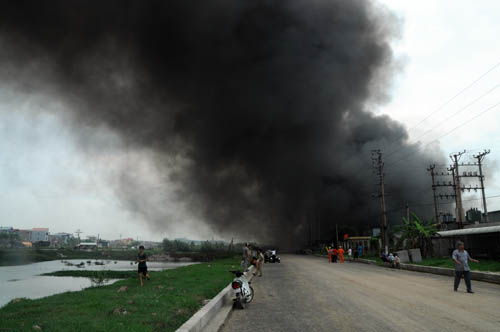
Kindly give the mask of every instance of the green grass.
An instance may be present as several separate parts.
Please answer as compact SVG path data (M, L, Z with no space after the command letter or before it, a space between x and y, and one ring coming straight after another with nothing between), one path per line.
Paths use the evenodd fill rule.
M480 260L480 262L478 263L469 262L469 265L472 271L483 271L496 272L500 272L500 261L490 260ZM454 263L451 258L428 258L423 260L422 262L414 263L412 264L437 267L450 268L454 268Z
M233 277L228 271L240 265L238 258L218 260L210 263L197 264L150 274L153 280L145 282L143 289L139 285L137 279L125 279L108 286L90 288L76 292L67 292L36 300L22 299L18 301L12 301L0 310L0 330L11 331L31 331L34 325L40 326L45 331L174 331L188 319L201 307L203 300L212 298L230 282ZM128 287L127 292L117 292L122 285Z
M472 271L495 272L500 272L500 261L496 260L480 260L480 262L478 263L469 262L469 265ZM454 263L451 258L446 257L442 258L427 258L422 260L422 262L412 263L411 264L426 266L438 267L449 268L454 269ZM383 264L380 258L376 256L365 256L361 258L378 261L377 262L378 265L383 265Z
M114 279L137 278L137 271L128 271L130 270L120 271L105 270L99 271L75 270L63 270L61 271L57 271L48 273L40 274L43 276L65 276L78 277L97 278L101 277L103 278ZM154 273L153 271L149 274Z

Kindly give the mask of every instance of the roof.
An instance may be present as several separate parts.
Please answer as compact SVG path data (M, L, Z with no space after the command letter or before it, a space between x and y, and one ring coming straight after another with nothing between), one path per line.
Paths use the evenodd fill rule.
M347 240L369 240L372 238L369 236L356 236L352 237L348 237Z
M32 231L41 231L45 232L49 231L49 228L33 228Z
M492 233L500 232L500 226L491 226L487 227L483 227L473 228L454 230L446 231L441 231L436 234L438 234L442 237L465 235L479 234Z
M91 242L83 242L78 245L80 246L97 246L97 243Z

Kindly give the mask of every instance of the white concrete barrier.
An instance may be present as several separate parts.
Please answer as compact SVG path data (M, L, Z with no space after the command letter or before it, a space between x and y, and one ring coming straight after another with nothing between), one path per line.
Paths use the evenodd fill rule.
M219 312L223 306L231 302L233 298L233 293L232 288L230 284L226 287L205 305L199 310L187 321L180 327L175 331L180 332L197 332L204 331L205 328ZM246 277L250 282L253 277L254 266L250 266L249 272L244 273ZM221 320L221 326L227 316Z

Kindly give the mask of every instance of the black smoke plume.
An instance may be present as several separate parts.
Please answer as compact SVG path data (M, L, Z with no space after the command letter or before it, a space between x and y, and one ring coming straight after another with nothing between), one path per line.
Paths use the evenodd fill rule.
M405 127L385 116L376 116L371 110L387 100L396 62L389 43L398 35L399 23L386 9L370 1L299 0L279 1L264 0L254 1L217 0L205 1L82 1L55 0L51 1L3 1L0 10L0 74L4 82L10 82L25 93L42 93L68 105L60 115L76 128L105 128L119 135L128 148L153 151L155 164L168 175L168 182L175 185L176 199L222 234L235 234L286 243L307 240L311 219L326 240L334 223L361 228L378 223L379 205L370 197L376 181L371 171L370 151L376 147L390 151L403 147L404 152L413 155L388 171L389 210L397 211L406 201L422 201L422 196L430 197L425 166L429 158L418 152L418 146L408 144ZM130 208L145 215L154 227L161 228L181 221L165 215L155 215L148 207L147 192L138 194L133 181L124 176L117 186L117 192ZM408 166L424 170L418 173L404 169Z

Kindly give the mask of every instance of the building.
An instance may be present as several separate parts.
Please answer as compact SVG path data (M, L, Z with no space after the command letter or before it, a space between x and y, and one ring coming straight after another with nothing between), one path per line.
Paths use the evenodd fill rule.
M135 240L132 238L124 238L126 239L121 239L121 240L122 245L129 246L127 245L131 245L131 243Z
M13 230L18 234L20 242L30 242L31 244L31 237L32 231L30 230Z
M72 240L73 236L73 235L69 233L55 233L57 234L52 234L49 236L50 242L51 247L60 247L68 244L71 238Z
M97 243L95 242L83 242L79 244L74 248L76 249L85 250L89 250L96 249L97 247Z
M100 248L108 248L109 246L109 241L103 240L98 240L97 243L97 247Z
M31 242L33 243L42 241L44 242L48 242L49 240L49 228L33 228L31 232Z
M69 233L67 233L61 232L63 233L58 233L51 235L53 237L58 239L62 242L66 244L72 237L73 239L73 235Z
M474 258L479 258L500 259L500 225L495 226L479 227L442 231L438 232L438 236L432 239L433 249L433 255L440 257L451 257L451 255L456 246L457 241L461 241L464 242L466 249Z
M500 222L500 210L496 210L498 211L492 211L488 212L488 221L489 223L494 222Z
M369 236L357 236L351 237L347 236L349 237L344 238L344 240L340 241L340 245L347 251L347 249L350 248L354 250L360 247L361 245L363 248L363 253L368 252L371 250L371 237Z
M6 232L7 233L12 233L14 231L13 227L0 227L0 233Z

